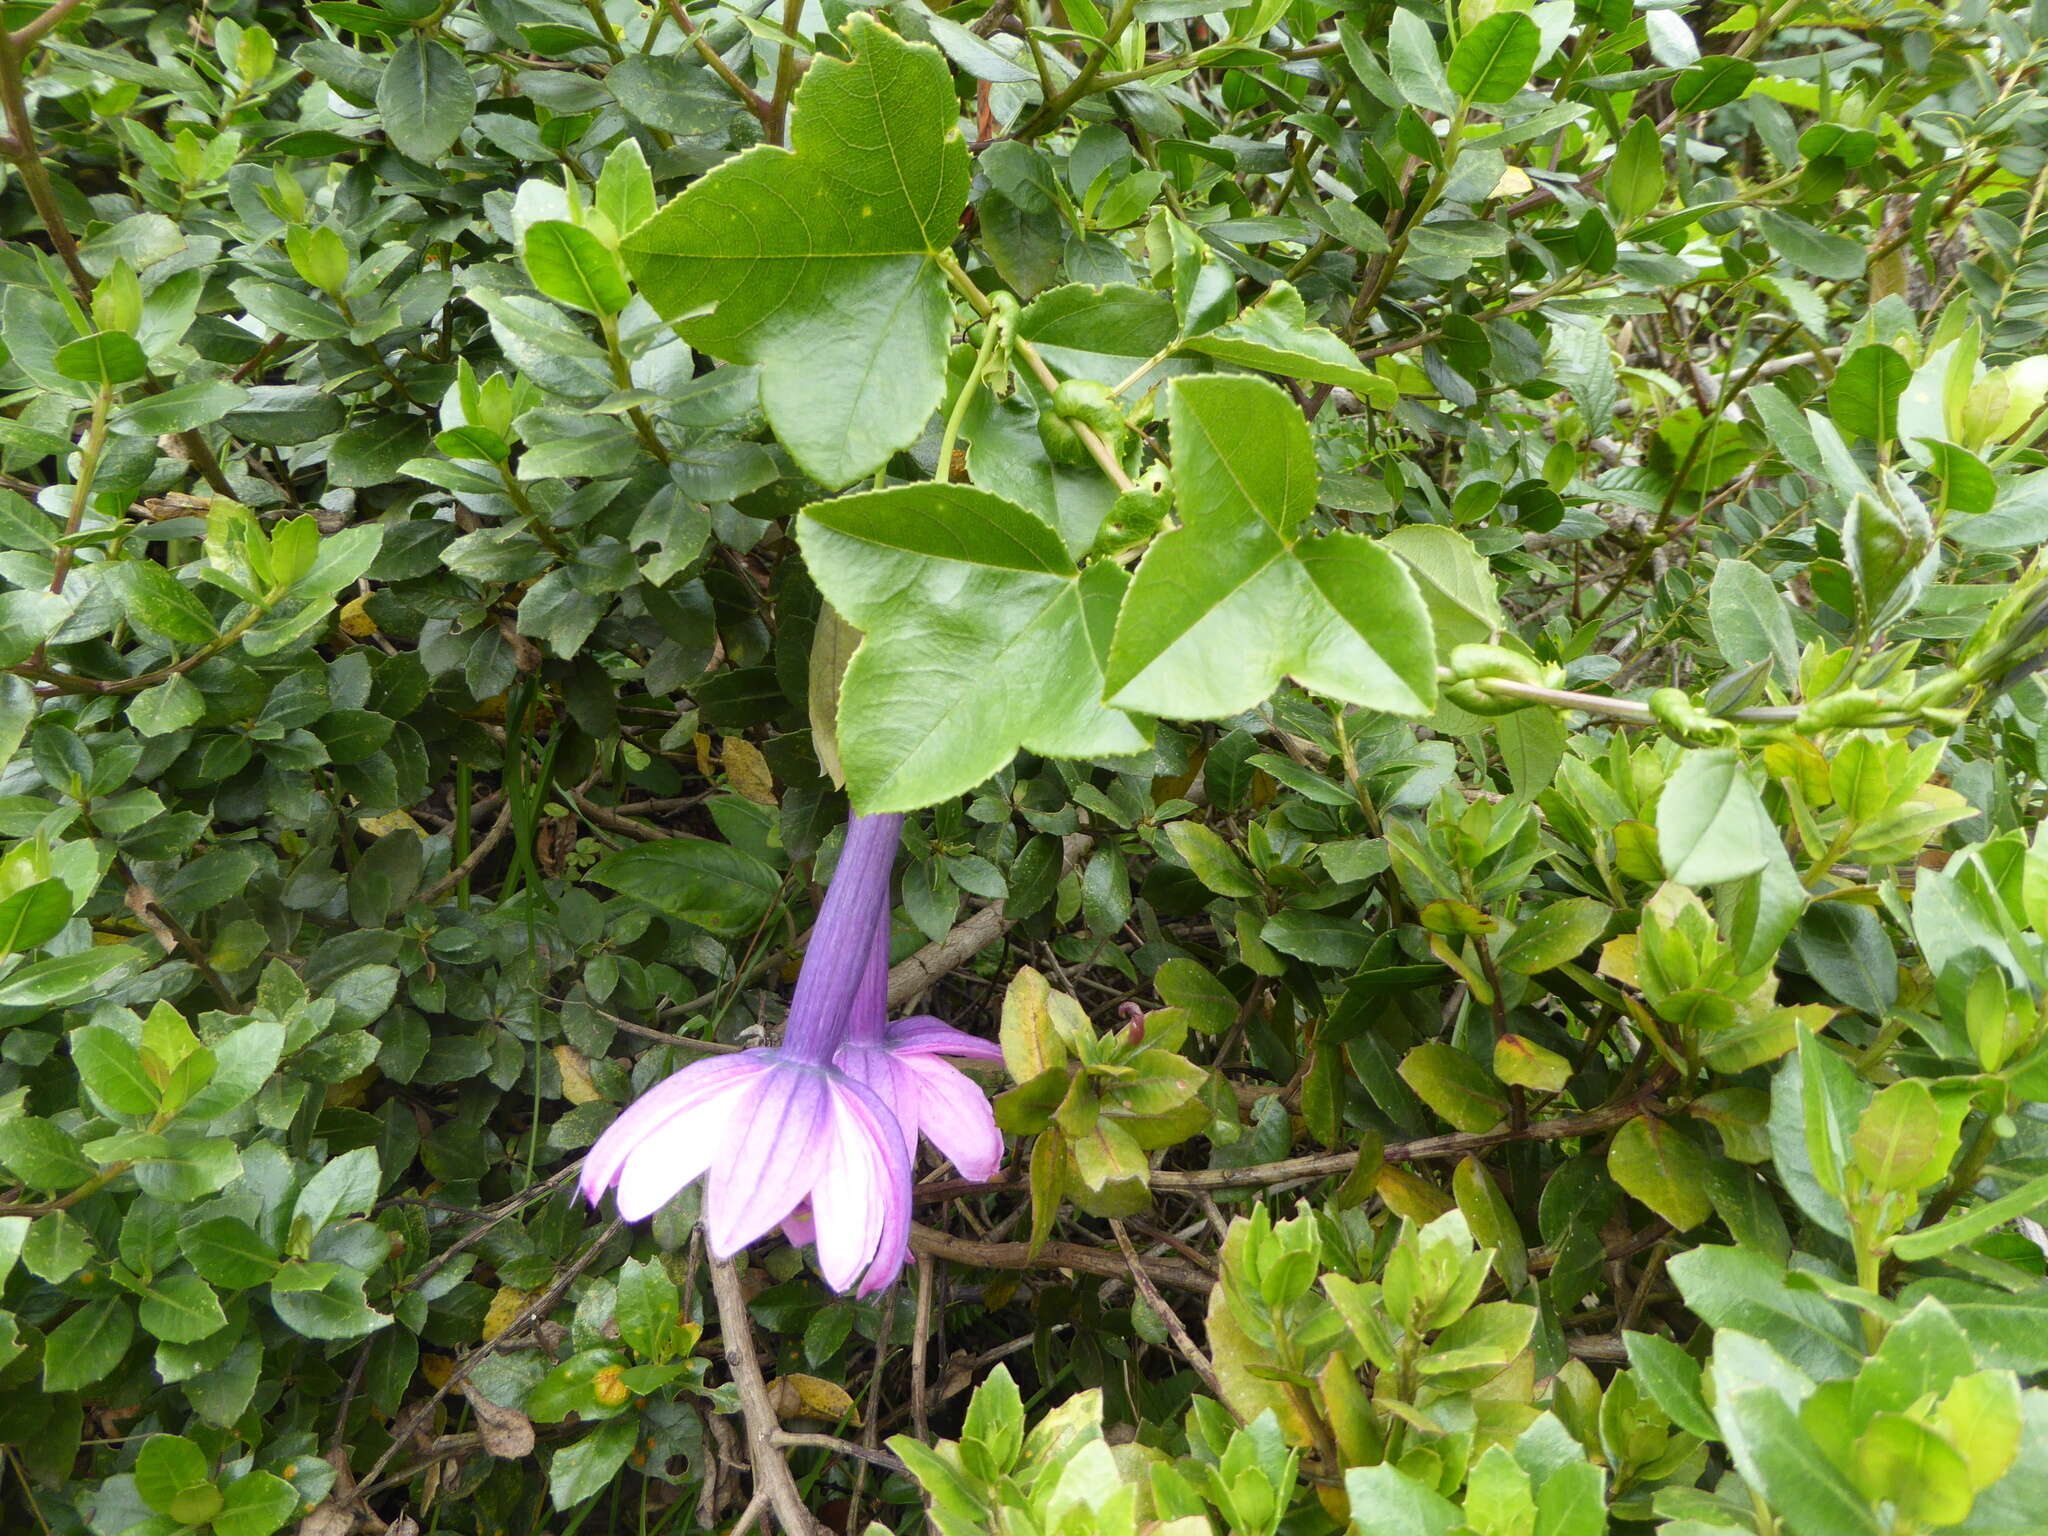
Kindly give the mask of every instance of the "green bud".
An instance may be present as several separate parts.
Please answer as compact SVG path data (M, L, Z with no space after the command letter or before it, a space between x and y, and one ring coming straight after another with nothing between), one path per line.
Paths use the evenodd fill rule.
M1888 696L1870 690L1850 689L1809 702L1803 706L1794 723L1799 732L1809 735L1832 729L1861 727L1880 723L1897 708L1896 702Z
M1164 467L1156 464L1147 468L1130 490L1121 494L1100 527L1090 553L1094 556L1112 556L1145 543L1157 533L1171 511L1171 498Z
M1449 657L1450 667L1459 680L1492 677L1499 677L1536 686L1547 686L1546 669L1536 659L1524 653L1494 644L1468 643L1453 647Z
M1051 410L1045 410L1038 417L1038 432L1047 456L1055 463L1074 465L1086 464L1089 460L1087 449L1071 426Z
M1441 690L1443 697L1468 713L1490 717L1507 715L1525 708L1534 707L1535 701L1498 695L1488 692L1482 682L1474 680L1460 680L1447 685Z
M1052 409L1059 416L1084 423L1115 445L1128 431L1115 397L1107 386L1098 381L1085 379L1070 379L1059 384L1053 396Z
M1682 689L1662 688L1651 693L1647 704L1653 716L1674 739L1690 744L1705 745L1726 742L1736 735L1734 726L1701 708Z

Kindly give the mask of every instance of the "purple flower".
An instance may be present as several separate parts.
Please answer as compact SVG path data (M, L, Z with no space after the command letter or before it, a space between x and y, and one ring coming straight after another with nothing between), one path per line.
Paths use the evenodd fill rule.
M893 1282L907 1257L913 1141L877 1092L833 1062L852 1033L879 931L887 920L889 883L901 816L855 817L806 953L781 1046L695 1062L643 1095L606 1130L586 1158L580 1190L592 1204L616 1186L620 1215L632 1221L647 1218L693 1180L706 1178L704 1218L707 1243L714 1256L725 1260L781 1223L817 1242L820 1269L833 1288L871 1293Z
M927 1015L886 1023L887 911L882 912L869 961L853 1006L851 1033L834 1058L842 1073L866 1086L891 1107L907 1154L913 1157L920 1132L968 1179L988 1179L1001 1164L1004 1146L989 1103L980 1086L943 1058L1001 1060L1000 1047Z

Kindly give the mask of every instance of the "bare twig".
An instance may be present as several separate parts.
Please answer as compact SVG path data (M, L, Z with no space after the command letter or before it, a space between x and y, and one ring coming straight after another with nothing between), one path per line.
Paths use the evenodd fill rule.
M999 938L1008 925L999 900L967 917L939 940L922 948L889 970L888 998L891 1008L903 1007L930 988L940 978L956 970ZM1084 834L1072 834L1062 841L1062 872L1074 870L1093 845L1093 839Z
M1125 1258L1133 1283L1154 1313L1161 1320L1182 1356L1201 1379L1209 1392L1218 1402L1227 1402L1226 1396L1212 1363L1195 1342L1174 1310L1163 1298L1131 1241L1123 1223L1113 1218L1108 1222Z
M1115 1254L1076 1244L1053 1241L1041 1245L1035 1254L1026 1242L983 1242L956 1237L921 1225L912 1225L911 1246L920 1255L945 1259L974 1268L1068 1270L1122 1280L1128 1278L1127 1262ZM1190 1265L1166 1259L1140 1259L1154 1283L1206 1295L1215 1285L1214 1278Z
M764 1495L787 1536L811 1536L821 1528L809 1515L775 1438L781 1432L779 1418L770 1402L752 1335L752 1326L735 1268L730 1260L712 1259L710 1271L719 1314L726 1362L740 1397L758 1499Z
M920 1262L917 1267L916 1309L911 1341L911 1404L913 1432L920 1441L928 1441L930 1437L926 1401L926 1382L927 1354L931 1328L935 1266L928 1262Z
M829 1434L777 1430L772 1437L774 1445L786 1449L813 1448L860 1460L890 1472L903 1473L907 1470L903 1462L892 1453L872 1448Z
M506 1345L534 1323L545 1317L596 1259L607 1243L625 1226L622 1220L613 1220L546 1290L511 1320L505 1329L464 1356L430 1397L407 1411L394 1428L389 1445L363 1478L357 1496L362 1500L389 1484L376 1481L404 1445L409 1443L440 1402L460 1385L481 1362Z
M510 831L512 818L509 806L501 808L492 825L463 861L452 869L418 898L419 905L430 905L438 901L474 873L483 860Z

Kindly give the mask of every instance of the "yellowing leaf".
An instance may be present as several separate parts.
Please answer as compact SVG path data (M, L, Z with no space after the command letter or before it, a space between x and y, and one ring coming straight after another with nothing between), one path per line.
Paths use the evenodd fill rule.
M366 606L368 594L360 594L344 605L339 611L339 623L343 633L355 639L365 639L373 637L380 632L375 620L367 612Z
M1507 166L1489 194L1492 199L1519 198L1533 191L1534 185L1525 170L1515 166Z
M1697 1225L1713 1213L1706 1191L1709 1168L1708 1155L1671 1126L1651 1116L1641 1116L1625 1124L1617 1134L1608 1154L1609 1175L1627 1192L1682 1232Z
M602 1097L592 1081L587 1060L575 1047L566 1043L559 1043L552 1048L562 1082L563 1096L573 1104L580 1105L599 1101Z
M731 787L749 801L769 807L778 806L778 800L773 788L773 775L763 754L752 742L742 737L721 738L720 759Z
M1453 1208L1453 1202L1434 1186L1419 1176L1388 1163L1380 1167L1374 1179L1374 1188L1386 1206L1398 1216L1420 1225L1426 1225Z
M1602 947L1598 968L1599 973L1633 988L1640 989L1638 965L1639 935L1631 933L1619 936L1609 941Z
M497 1337L532 1303L535 1293L507 1286L498 1289L487 1310L480 1337L487 1342ZM428 1356L422 1362L424 1370L428 1361L438 1357Z
M770 1402L781 1419L808 1418L858 1427L861 1421L852 1399L845 1389L837 1384L808 1374L792 1373L769 1382L767 1389Z

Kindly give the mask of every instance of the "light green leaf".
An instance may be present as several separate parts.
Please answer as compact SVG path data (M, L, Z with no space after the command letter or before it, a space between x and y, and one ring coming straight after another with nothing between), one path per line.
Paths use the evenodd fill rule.
M1506 1093L1468 1053L1444 1041L1431 1041L1415 1047L1403 1059L1398 1069L1401 1079L1436 1113L1461 1132L1478 1133L1488 1132L1508 1116L1509 1104Z
M46 1337L44 1352L43 1387L46 1392L72 1391L98 1382L116 1367L126 1353L134 1332L134 1315L126 1300L114 1295L74 1311Z
M127 706L127 718L141 736L150 737L166 735L196 723L204 713L204 698L196 686L182 673L134 696Z
M181 385L138 400L119 411L109 420L110 431L122 435L151 437L188 431L214 423L249 399L249 390L225 380L210 380Z
M1391 1465L1383 1464L1351 1469L1345 1475L1345 1486L1351 1506L1353 1536L1449 1536L1464 1526L1460 1510L1428 1486Z
M1275 282L1260 299L1226 324L1187 340L1182 348L1242 367L1299 380L1345 386L1375 405L1390 409L1399 398L1393 384L1360 362L1355 352L1332 331L1309 320L1301 295L1288 282Z
M591 231L561 220L541 220L527 227L522 247L522 257L535 286L545 295L586 313L608 317L621 312L631 301L632 296L616 257Z
M1708 1158L1701 1149L1663 1121L1645 1114L1622 1125L1608 1151L1607 1170L1622 1188L1680 1231L1689 1230L1713 1213L1705 1188Z
M1652 116L1637 116L1617 147L1605 184L1608 202L1616 225L1627 225L1655 207L1664 194L1667 180L1662 141Z
M1388 32L1388 71L1400 94L1415 105L1448 117L1458 111L1458 99L1447 80L1437 43L1427 23L1415 12L1398 6L1393 12Z
M638 1417L631 1416L607 1421L586 1436L553 1452L549 1472L549 1495L558 1511L566 1510L608 1487L632 1450L638 1430Z
M968 790L1007 764L1020 747L1054 757L1095 757L1141 752L1149 742L1149 724L1100 703L1109 629L1127 578L1111 561L1078 572L1054 529L1022 507L975 487L920 484L812 504L798 522L798 539L813 577L832 606L865 636L841 683L838 747L853 799L868 812L917 808Z
M1718 1431L1702 1391L1701 1365L1676 1344L1661 1336L1629 1331L1622 1333L1634 1377L1677 1428L1705 1440L1718 1439Z
M1738 754L1730 748L1689 750L1659 796L1656 814L1659 850L1670 879L1694 887L1740 879L1764 869L1778 834Z
M1771 661L1772 675L1782 687L1790 687L1795 674L1799 651L1798 640L1785 601L1768 575L1747 560L1728 558L1716 563L1709 594L1709 617L1715 642L1725 661L1736 668L1765 660Z
M1842 236L1826 232L1809 223L1772 209L1760 209L1757 214L1759 227L1767 242L1796 269L1817 277L1853 282L1863 275L1866 257L1863 245Z
M1861 437L1880 444L1889 443L1897 431L1899 402L1914 371L1901 352L1886 344L1866 344L1855 349L1842 361L1828 390L1829 415L1846 436Z
M109 390L143 377L148 368L146 357L134 338L122 332L98 332L67 343L56 351L53 361L55 369L66 378Z
M44 959L12 971L0 984L0 1009L48 1009L64 1006L98 994L147 965L146 956L126 946L99 947Z
M1449 86L1467 101L1496 104L1507 102L1527 85L1541 50L1542 36L1536 24L1525 12L1499 11L1479 22L1460 39L1449 60L1447 71Z
M1437 678L1430 616L1406 568L1380 545L1350 532L1297 541L1294 530L1315 506L1317 475L1308 430L1300 412L1276 386L1250 378L1213 377L1174 380L1170 408L1176 502L1182 525L1151 544L1119 613L1107 671L1107 697L1122 707L1185 718L1223 718L1255 706L1288 674L1312 692L1399 715L1426 715L1434 705Z
M159 1277L142 1298L138 1316L144 1329L155 1338L171 1343L188 1344L209 1337L227 1324L226 1315L213 1289L198 1274L181 1274Z
M1175 850L1208 890L1227 897L1249 898L1259 895L1259 884L1235 850L1217 833L1199 822L1183 820L1170 825L1166 833Z
M1466 535L1442 525L1417 523L1394 528L1379 541L1409 567L1431 616L1439 657L1445 657L1458 644L1490 642L1506 625L1490 564Z
M213 1536L271 1536L300 1511L300 1499L292 1484L271 1473L258 1470L249 1473L226 1489L223 1506L212 1520Z
M1707 1245L1673 1256L1668 1266L1687 1307L1716 1329L1738 1331L1761 1339L1793 1365L1819 1380L1851 1375L1863 1363L1861 1336L1839 1307L1813 1291L1791 1289L1783 1262L1753 1250Z
M691 345L728 360L761 365L761 403L778 437L812 478L835 489L865 476L919 436L943 396L950 312L937 260L956 238L970 170L949 71L935 49L905 42L866 16L857 15L846 28L852 61L817 55L795 94L790 149L760 145L717 167L625 239L621 251L647 299Z
M1785 1399L1768 1387L1753 1387L1733 1393L1717 1405L1717 1418L1732 1457L1744 1480L1762 1491L1774 1511L1782 1515L1797 1536L1883 1536L1884 1529L1870 1505L1815 1442Z
M2008 1194L1937 1225L1903 1235L1893 1241L1892 1250L1896 1256L1911 1261L1933 1257L1978 1238L2011 1221L2031 1215L2048 1201L2048 1174L2030 1180Z
M1564 898L1540 908L1521 921L1510 936L1499 946L1496 958L1502 968L1524 975L1535 975L1569 961L1602 936L1613 915L1613 908L1589 898Z
M328 1161L304 1184L293 1207L292 1225L297 1228L303 1222L311 1235L337 1219L365 1214L375 1198L381 1179L378 1156L375 1147L361 1147Z
M157 1433L145 1440L135 1464L136 1491L148 1506L183 1523L202 1523L221 1507L221 1497L211 1484L210 1462L197 1444L181 1436Z
M73 604L65 595L35 589L16 589L0 592L0 666L12 667L26 660L67 622L73 612Z
M86 1090L104 1111L115 1116L142 1117L156 1112L160 1095L144 1068L139 1048L111 1026L89 1025L70 1033L68 1041L73 1063Z

